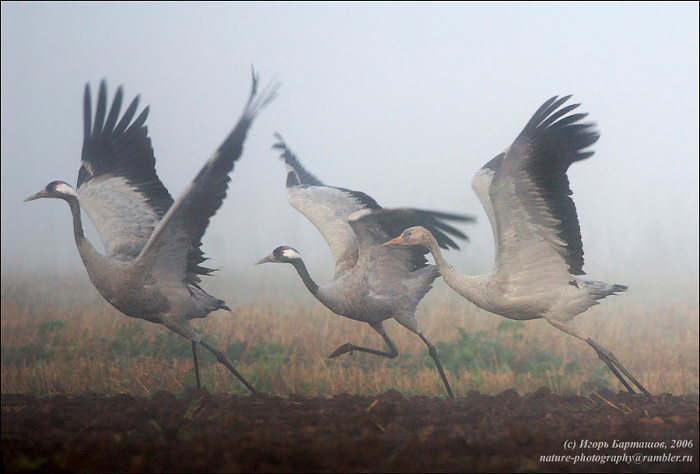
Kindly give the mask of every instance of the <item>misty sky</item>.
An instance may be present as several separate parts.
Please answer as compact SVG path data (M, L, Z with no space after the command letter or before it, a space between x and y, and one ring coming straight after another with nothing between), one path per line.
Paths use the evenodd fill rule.
M253 267L251 263L283 243L299 249L319 283L332 278L332 256L315 228L286 202L284 167L271 147L275 130L281 133L306 167L325 183L365 191L385 207L409 206L475 214L480 222L464 227L472 242L460 252L446 255L464 273L488 272L494 253L489 223L469 184L475 171L510 144L542 101L554 95L572 94L601 129L593 158L573 165L569 175L581 223L587 271L594 278L629 283L672 279L698 281L698 3L405 3L26 3L2 2L2 272L18 269L83 269L73 239L69 207L59 200L21 201L55 179L76 183L82 139L82 94L85 83L108 79L110 96L123 83L126 102L140 93L142 104L151 106L148 122L160 178L176 199L236 123L249 90L251 63L264 81L281 80L280 95L254 123L242 157L235 167L227 199L212 220L203 242L210 265L229 275L265 277L282 273L280 266ZM287 279L298 278L285 268Z

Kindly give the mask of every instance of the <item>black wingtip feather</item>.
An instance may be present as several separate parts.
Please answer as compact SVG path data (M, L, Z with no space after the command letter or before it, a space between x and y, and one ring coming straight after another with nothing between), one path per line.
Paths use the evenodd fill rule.
M113 135L116 136L121 136L131 122L137 109L141 97L137 95L132 101L119 122L114 128Z
M296 156L287 145L282 136L277 131L272 134L277 141L270 148L281 151L279 158L282 160L294 170L295 176L287 178L287 187L292 187L297 185L314 186L320 186L324 184L306 169L304 167Z
M280 84L274 80L259 93L259 79L256 70L251 66L251 89L243 111L236 125L217 150L215 157L208 161L195 178L188 197L188 202L193 203L182 211L186 216L188 223L186 228L196 250L188 255L188 278L195 279L197 274L204 275L214 271L198 264L205 260L200 249L202 237L209 223L210 218L215 214L220 207L226 195L228 185L231 180L229 174L233 169L236 161L242 156L244 144L249 130L258 113L276 97Z
M581 122L589 115L585 113L570 113L581 104L562 105L572 97L568 95L560 98L556 96L549 99L535 112L516 142L523 141L528 142L526 167L528 173L546 202L552 215L559 221L558 236L568 244L561 250L572 274L577 275L583 274L583 251L579 225L575 205L570 196L572 194L566 173L570 165L574 162L588 158L595 153L588 148L599 140L600 136L593 123Z
M377 209L359 219L376 219L388 237L392 238L401 234L405 229L415 226L423 226L433 234L440 247L446 250L461 248L451 236L467 241L468 237L461 231L445 221L456 221L467 222L472 221L471 216L412 208L396 208L392 209ZM428 252L424 247L420 247L422 254Z
M123 99L123 90L122 86L119 86L116 92L108 115L106 121L104 125L104 129L108 131L113 130L118 118L122 103Z
M565 107L564 107L553 113L547 118L538 126L542 127L546 127L545 128L554 122L561 117L574 110L580 106L580 104L571 104ZM584 114L584 116L588 114Z
M94 119L92 115L91 89L89 83L85 86L84 105L84 140L82 154L82 164L78 178L78 188L91 179L106 174L124 177L142 193L153 207L157 215L163 216L172 203L172 198L160 181L155 171L155 160L145 124L148 114L148 106L143 110L136 120L132 122L139 103L139 97L134 98L120 120L119 116L124 97L123 86L118 86L107 116L107 85L104 79L100 82Z
M233 163L240 157L248 130L260 111L276 98L281 84L276 81L272 81L258 94L258 76L254 69L251 70L252 80L251 90L243 112L236 127L227 137L216 151L222 156L233 157ZM229 159L219 160L219 163L229 162Z
M92 124L92 114L91 95L91 91L89 81L85 86L84 90L83 107L84 134L84 147L89 138L91 136Z
M97 107L95 113L95 117L93 127L93 134L98 134L102 132L103 128L107 105L107 90L106 81L103 79L100 83L100 87L98 93L98 98Z
M150 108L150 106L146 106L132 124L129 128L129 130L137 130L143 127L147 118L149 114Z

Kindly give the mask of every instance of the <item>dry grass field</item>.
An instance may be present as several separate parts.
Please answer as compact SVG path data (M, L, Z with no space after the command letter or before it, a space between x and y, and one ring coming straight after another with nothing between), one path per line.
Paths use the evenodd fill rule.
M2 280L2 393L21 393L41 396L90 392L109 394L126 393L143 396L163 390L178 393L195 384L189 343L161 326L123 316L104 301L83 275L68 276L5 274ZM339 345L346 342L380 348L381 338L365 324L337 316L320 305L298 285L282 290L267 285L240 287L220 277L205 282L205 287L235 308L232 314L222 310L194 323L207 340L226 352L240 371L260 390L275 395L327 396L341 393L371 395L394 389L406 395L444 396L444 389L430 357L420 339L396 323L388 322L386 328L401 352L394 360L358 353L331 360L326 357ZM511 388L524 395L545 386L554 393L587 395L600 389L623 389L590 347L540 321L514 322L482 311L454 294L441 281L419 306L418 319L426 335L437 346L456 395L463 396L472 390L494 395ZM698 309L697 284L671 292L633 292L608 299L577 318L580 327L612 351L652 393L690 394L698 392ZM247 390L207 353L203 355L203 382L209 391L245 394ZM238 295L226 290L235 287Z

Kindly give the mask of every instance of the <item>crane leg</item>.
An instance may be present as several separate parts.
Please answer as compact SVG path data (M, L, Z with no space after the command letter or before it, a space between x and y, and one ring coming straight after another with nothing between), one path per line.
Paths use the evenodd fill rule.
M620 373L615 365L611 361L607 359L596 349L596 351L599 356L608 367L611 371L625 387L630 393L636 393L634 389L629 384Z
M655 402L654 398L641 383L636 380L631 374L617 359L612 352L590 338L584 340L595 350L599 357L611 370L616 376L631 393L635 393L634 391L621 375L620 372L626 376L650 401Z
M390 350L389 352L358 346L348 343L339 346L333 353L328 356L330 358L334 358L346 353L354 351L364 352L389 358L394 358L398 356L398 351L392 340L390 339L383 326L382 322L376 323L369 323L372 328L379 333L388 345Z
M632 387L623 376L623 373L651 402L655 402L654 398L631 374L617 359L612 352L585 335L582 331L565 321L558 320L552 317L545 316L546 320L555 327L573 336L586 342L595 350L599 357L630 393L636 393Z
M195 341L191 341L194 364L195 373L196 379L196 384L198 389L201 388L201 383L199 367L198 361L197 344Z
M253 387L235 368L223 352L220 351L208 344L203 340L200 340L199 343L205 348L215 355L218 361L228 368L250 391L255 394L261 393Z
M416 333L426 345L428 348L430 355L434 361L439 373L442 380L447 391L450 399L454 399L455 398L440 361L438 355L437 351L433 344L422 334L422 332L418 331Z

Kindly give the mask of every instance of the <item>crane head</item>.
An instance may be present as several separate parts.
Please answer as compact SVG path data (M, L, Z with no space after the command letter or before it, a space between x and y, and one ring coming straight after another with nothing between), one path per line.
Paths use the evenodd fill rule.
M47 184L45 188L38 192L28 197L24 200L25 202L43 198L55 198L66 199L68 196L77 197L77 194L72 186L61 180L57 180Z
M428 247L430 241L435 239L429 230L421 226L414 226L403 231L401 235L382 244L380 246L397 245L423 245Z
M269 262L276 263L292 263L297 260L301 260L301 256L298 251L291 247L287 246L280 246L275 249L270 255L255 262L256 265Z

